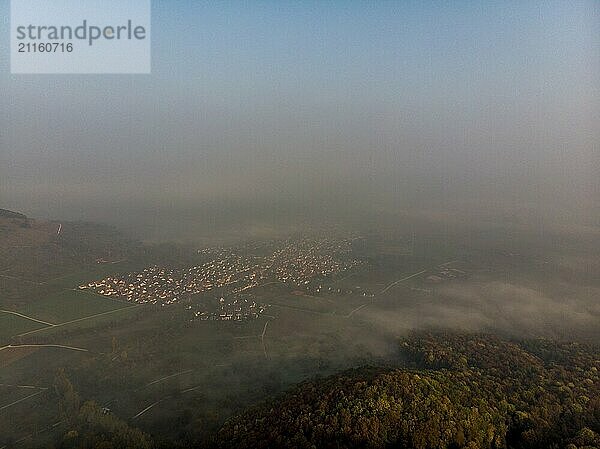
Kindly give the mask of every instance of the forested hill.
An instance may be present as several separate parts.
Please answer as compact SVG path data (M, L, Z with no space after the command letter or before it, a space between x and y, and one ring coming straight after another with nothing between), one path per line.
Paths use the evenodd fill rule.
M225 424L218 435L218 446L222 448L397 448L600 448L600 353L597 348L575 344L560 344L544 341L509 342L490 336L468 336L439 334L414 337L400 343L400 349L410 367L400 369L366 368L353 370L322 380L303 383L282 397L254 408Z

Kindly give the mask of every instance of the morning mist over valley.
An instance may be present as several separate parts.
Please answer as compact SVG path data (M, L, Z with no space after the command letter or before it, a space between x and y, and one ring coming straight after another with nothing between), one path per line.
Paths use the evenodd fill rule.
M0 449L365 448L528 448L600 449L600 288L599 7L592 1L558 2L236 2L52 0L38 5L29 0L0 0L0 47L11 58L0 58ZM81 27L82 37L31 39L16 29L26 25Z

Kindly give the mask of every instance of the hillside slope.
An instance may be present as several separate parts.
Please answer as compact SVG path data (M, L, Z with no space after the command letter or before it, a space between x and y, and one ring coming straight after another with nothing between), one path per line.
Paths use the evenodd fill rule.
M9 210L0 208L0 218L19 219L26 220L27 216L21 213L16 212Z

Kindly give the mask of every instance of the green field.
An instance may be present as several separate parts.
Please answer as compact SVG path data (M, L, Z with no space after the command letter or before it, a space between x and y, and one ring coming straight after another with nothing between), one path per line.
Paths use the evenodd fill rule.
M39 393L43 390L35 388L21 388L14 386L6 386L0 385L0 411L4 409L8 409L14 403L34 394Z
M45 325L11 314L0 313L0 345L2 345L12 336L40 328L45 327Z
M41 300L30 303L21 310L19 312L29 316L55 324L57 324L129 306L127 303L113 300L85 291L65 290L60 292L51 294Z
M132 307L131 304L102 297L93 293L83 291L65 290L60 292L51 294L44 298L26 305L19 309L14 311L33 318L54 324L60 324L113 311ZM44 328L52 329L44 324L15 315L6 313L0 313L0 342L6 341L12 337L31 331ZM112 316L112 314L105 314L89 320L93 323L97 323ZM79 325L85 325L83 320ZM115 312L116 316L121 312ZM6 308L7 311L13 308Z
M119 263L109 264L98 264L87 266L79 271L69 272L68 274L51 279L45 282L46 286L53 289L58 288L74 288L83 283L104 278L108 276L113 276L122 273L126 273L138 270L144 267L138 263L130 261L124 261Z

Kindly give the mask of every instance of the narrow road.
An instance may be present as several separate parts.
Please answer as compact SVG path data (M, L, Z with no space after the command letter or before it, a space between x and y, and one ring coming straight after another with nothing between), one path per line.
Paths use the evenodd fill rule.
M42 390L27 396L23 398L6 405L0 407L0 411L4 410L8 408L18 404L26 400L34 397L44 392L46 390Z
M39 329L26 332L16 336L20 337L36 333L47 329L50 327L56 328L83 321L95 318L101 316L107 315L126 310L128 310L142 306L142 304L138 304L128 307L124 307L93 315L73 320Z
M378 295L380 295L384 293L396 285L402 282L422 274L426 272L427 270L425 269L418 272L408 276L400 279L390 284L381 291L380 291Z
M264 340L264 338L266 334L267 328L270 321L267 321L265 324L263 331L261 335L261 341L263 348L264 354L266 359L268 359L268 357Z
M137 414L131 418L132 420L137 418L141 416L154 407L164 400L162 399L160 400L155 402L141 411Z
M192 369L188 369L188 370L183 371L173 374L164 377L153 381L145 385L144 387L147 387L155 384L168 379L179 376L185 374L191 373L193 371Z
M82 352L89 352L89 350L82 348L74 347L65 345L51 344L23 344L21 345L8 345L0 348L0 351L7 349L31 348L54 348L65 349Z
M428 269L425 269L418 272L402 278L395 281L390 284L381 290L376 296L378 296L386 292L398 284L402 282L425 273ZM350 318L352 315L361 310L369 305L369 303L366 303L359 306L354 309L348 314L343 317ZM374 298L371 300L373 301L376 299Z
M265 344L264 339L265 338L268 325L271 320L267 320L265 323L262 333L259 335L254 335L242 336L232 337L235 339L252 339L257 338L261 340L261 342L265 356L265 358L268 358Z
M182 394L191 392L199 389L203 387L205 385L199 385L197 386L191 387L181 391L180 393Z
M368 305L368 303L365 303L352 310L350 313L345 316L345 318L350 318L353 314L357 312Z
M65 421L59 421L50 426L47 427L41 430L36 433L31 433L19 439L14 441L14 444L19 444L23 442L32 437L40 435L58 426L64 422ZM7 449L7 446L2 446L0 449Z
M31 389L46 390L47 388L31 385L23 385L5 384L0 384L0 387L16 388Z
M56 324L48 322L28 316L17 312L6 310L0 310L0 313L10 314L18 316L32 321L47 325L48 326L56 326Z

